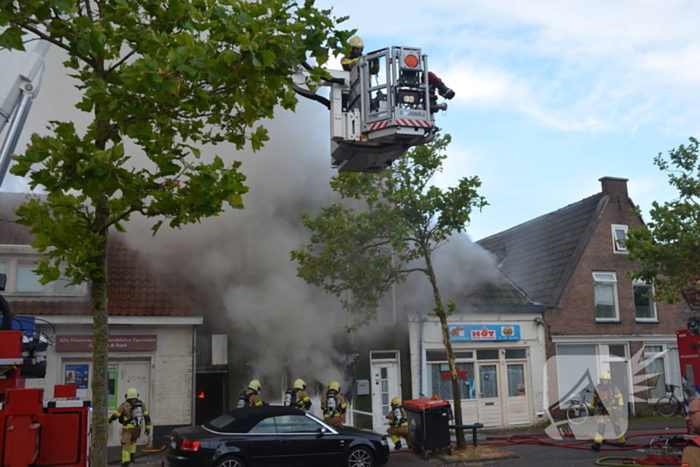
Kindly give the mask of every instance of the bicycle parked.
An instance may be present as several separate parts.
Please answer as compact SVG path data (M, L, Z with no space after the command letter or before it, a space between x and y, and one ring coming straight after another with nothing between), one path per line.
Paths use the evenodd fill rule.
M571 397L569 406L566 412L566 416L569 422L573 425L581 425L586 422L590 414L586 398L587 393L592 393L589 389L583 389L579 394Z
M684 406L682 401L675 396L675 390L678 386L670 384L666 384L665 387L667 394L667 396L658 399L655 405L656 412L665 417L671 417L678 414L682 415L684 412Z

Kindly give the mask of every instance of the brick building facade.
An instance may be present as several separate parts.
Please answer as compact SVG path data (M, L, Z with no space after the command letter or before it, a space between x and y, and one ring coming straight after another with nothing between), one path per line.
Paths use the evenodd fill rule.
M666 382L680 386L680 376L675 331L684 328L691 309L685 300L672 305L652 302L652 287L631 280L626 274L641 267L629 261L623 241L628 230L642 225L642 219L629 213L634 205L628 195L626 179L603 177L601 193L477 242L498 257L503 272L520 287L532 300L545 306L547 371L547 405L551 411L566 407L571 397L596 384L602 372L611 371L613 382L620 388L631 412L646 410L649 402L665 395Z

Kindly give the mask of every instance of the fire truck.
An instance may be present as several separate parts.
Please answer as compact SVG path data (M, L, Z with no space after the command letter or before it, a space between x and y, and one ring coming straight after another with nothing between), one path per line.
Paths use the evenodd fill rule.
M77 385L55 385L53 399L44 399L44 389L25 388L25 379L44 378L46 373L46 354L50 339L31 317L16 318L12 316L7 301L0 295L0 308L3 317L0 326L0 467L54 466L75 467L85 467L89 466L90 430L92 409L90 401L76 397ZM6 279L5 274L0 274L0 291L4 291Z
M680 367L682 390L684 402L684 406L687 408L690 399L700 394L700 319L692 316L688 321L687 329L676 331Z

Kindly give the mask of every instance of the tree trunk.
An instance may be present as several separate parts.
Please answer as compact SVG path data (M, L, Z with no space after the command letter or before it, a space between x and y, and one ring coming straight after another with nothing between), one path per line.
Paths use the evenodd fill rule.
M107 267L107 252L108 232L106 229L100 234L101 240L98 246L101 255L95 260L96 266L95 273L91 279L92 287L91 303L93 319L93 355L91 381L93 414L91 440L90 461L91 467L107 467L108 417L107 411L108 401L108 364L109 360L108 347L109 336L108 319L108 301L107 290L108 286ZM107 199L103 196L97 203L96 210L96 225L102 225L106 224Z
M424 249L426 262L429 279L433 289L435 306L434 312L440 321L442 330L443 342L446 352L450 371L453 396L453 408L456 426L463 425L463 421L461 405L461 391L457 372L455 359L449 335L447 320L447 315L442 301L430 256L425 247ZM466 443L463 429L456 429L456 450L462 450L466 449Z

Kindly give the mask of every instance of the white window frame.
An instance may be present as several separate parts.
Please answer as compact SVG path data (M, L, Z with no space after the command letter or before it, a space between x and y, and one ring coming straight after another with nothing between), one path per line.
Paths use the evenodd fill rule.
M29 256L23 255L14 257L10 256L0 257L0 263L5 263L5 272L7 279L5 294L9 296L26 297L48 296L55 297L64 297L68 298L75 297L82 297L86 295L87 291L87 284L84 283L80 285L80 292L72 293L59 293L54 291L55 281L50 282L44 285L43 291L17 291L18 266L32 266L35 270L37 266L36 261L38 256Z
M633 299L634 301L634 287L638 286L642 286L649 287L651 296L649 297L651 305L653 312L653 318L641 318L637 317L636 310L636 303L634 304L635 310L635 322L640 322L659 323L658 313L655 301L654 302L653 297L655 290L653 286L641 281L633 281Z
M628 250L624 244L621 245L618 240L616 233L618 231L623 231L626 240L629 227L627 225L613 224L612 223L611 228L613 247L613 252L616 254L628 254Z
M615 272L594 271L592 272L594 292L593 309L596 322L605 323L620 323L620 316L618 292L617 280L617 276ZM613 285L613 297L615 313L615 317L609 318L602 318L595 315L596 309L595 288L596 284ZM603 274L613 276L614 280L608 280L602 279L598 276Z
M662 359L663 364L664 378L666 384L673 384L681 388L682 388L682 381L670 381L671 375L668 358L668 353L670 349L677 348L677 345L660 343L644 342L643 347L643 356L644 360L649 360ZM646 348L652 346L661 347L661 351L647 357ZM650 393L650 389L647 392L648 403L654 403L661 398L653 398L649 397ZM677 397L682 397L682 390L677 388L675 393ZM660 397L665 397L667 394L664 387L664 394ZM646 365L645 370L646 372Z

